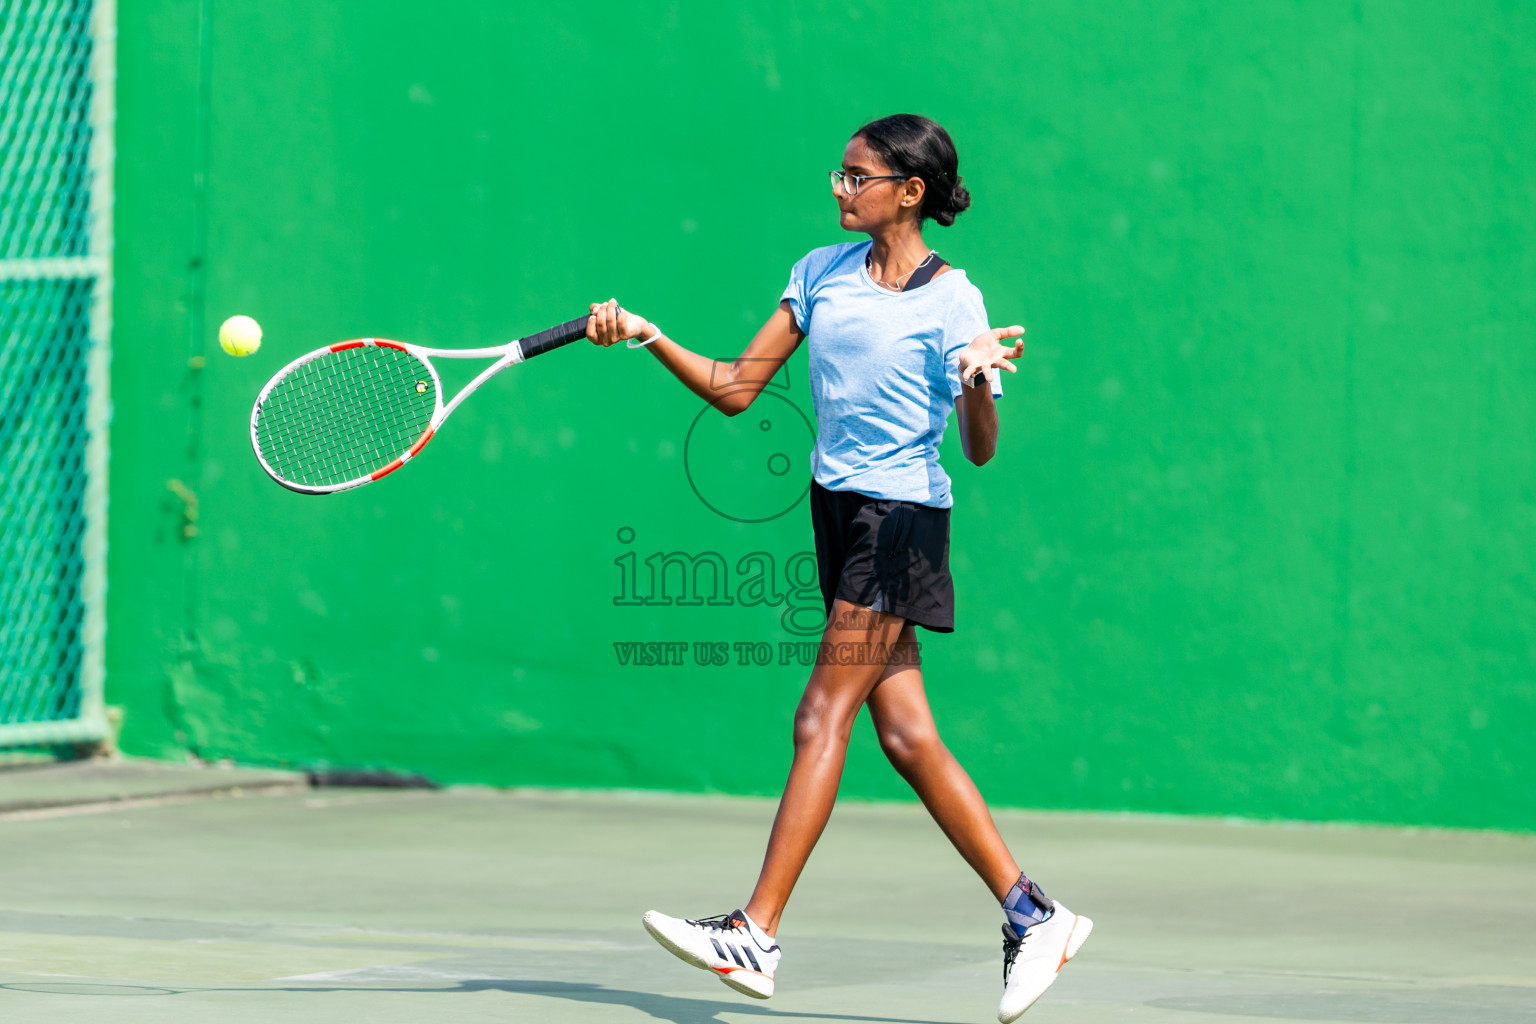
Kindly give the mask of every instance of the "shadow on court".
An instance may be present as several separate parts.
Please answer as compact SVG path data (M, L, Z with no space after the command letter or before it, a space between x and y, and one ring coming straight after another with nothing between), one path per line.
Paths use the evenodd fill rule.
M1376 989L1368 993L1345 991L1300 993L1286 992L1152 1000L1149 1005L1167 1009L1232 1016L1299 1021L1346 1021L1367 1024L1484 1024L1491 1021L1536 1021L1536 989L1503 985L1475 985L1425 991L1408 988Z
M194 989L88 983L0 983L0 990L48 995L79 996L142 997L241 992L322 994L359 991L439 994L501 992L557 998L584 1003L631 1007L657 1020L681 1024L727 1024L722 1014L792 1020L844 1021L859 1024L964 1024L960 1022L892 1017L783 1011L758 1004L678 997L608 988L596 984L533 980L485 979L431 987L328 987L324 986Z

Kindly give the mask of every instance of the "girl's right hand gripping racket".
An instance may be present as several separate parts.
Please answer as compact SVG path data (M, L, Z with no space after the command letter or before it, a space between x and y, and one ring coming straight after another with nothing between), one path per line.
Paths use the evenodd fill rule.
M304 355L279 371L261 390L251 413L251 438L256 457L269 475L283 486L305 494L323 494L358 487L389 474L414 458L461 402L486 381L509 366L585 337L589 316L584 316L503 346L461 350L424 348L383 339L361 339L335 344ZM439 377L430 357L495 359L444 406Z

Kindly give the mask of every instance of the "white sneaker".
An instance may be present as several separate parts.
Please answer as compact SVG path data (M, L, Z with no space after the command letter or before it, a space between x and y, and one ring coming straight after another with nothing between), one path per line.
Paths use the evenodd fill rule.
M1030 1008L1055 980L1062 966L1076 954L1088 937L1093 927L1091 919L1073 913L1058 901L1049 919L1026 928L1021 938L1014 939L1010 929L1004 925L1004 991L998 1012L999 1024L1010 1024Z
M754 998L766 999L772 996L774 989L773 977L782 955L776 942L749 926L744 913L739 910L731 914L696 920L677 919L650 910L643 917L645 928L667 950L694 966L712 971L728 986ZM767 941L766 947L758 936Z

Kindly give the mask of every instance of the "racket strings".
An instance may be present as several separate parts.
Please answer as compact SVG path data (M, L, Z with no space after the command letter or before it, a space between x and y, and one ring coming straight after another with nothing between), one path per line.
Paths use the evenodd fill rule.
M404 351L388 347L364 346L326 353L295 368L269 391L257 415L257 442L264 461L282 478L306 486L332 486L366 477L401 457L427 430L436 405L436 381L424 362Z

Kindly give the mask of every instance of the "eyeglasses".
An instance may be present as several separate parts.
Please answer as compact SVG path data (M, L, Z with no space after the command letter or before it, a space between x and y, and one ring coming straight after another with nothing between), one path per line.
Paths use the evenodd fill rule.
M870 175L858 176L839 170L829 171L829 178L835 192L840 184L848 196L854 196L858 193L864 182L879 180L907 180L908 175Z

